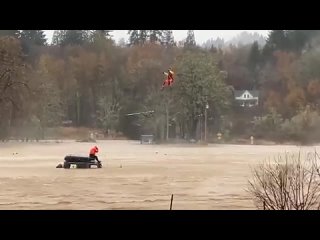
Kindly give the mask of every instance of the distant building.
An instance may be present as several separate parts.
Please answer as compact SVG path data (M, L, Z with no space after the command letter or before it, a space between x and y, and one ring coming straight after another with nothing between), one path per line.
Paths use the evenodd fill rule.
M242 107L249 107L258 106L259 102L259 91L255 90L235 90L234 93L235 101Z

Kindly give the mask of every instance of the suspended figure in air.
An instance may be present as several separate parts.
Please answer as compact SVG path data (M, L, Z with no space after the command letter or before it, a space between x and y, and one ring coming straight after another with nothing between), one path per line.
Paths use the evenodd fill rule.
M165 86L171 86L173 84L174 80L174 72L170 69L169 68L168 72L164 72L164 75L166 75L166 78L163 83L161 90L163 90Z

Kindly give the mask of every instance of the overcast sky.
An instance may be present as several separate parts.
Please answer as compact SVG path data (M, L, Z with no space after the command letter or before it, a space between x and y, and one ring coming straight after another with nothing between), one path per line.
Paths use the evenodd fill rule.
M225 39L227 41L236 36L240 33L244 31L251 32L251 33L256 32L264 36L268 36L267 35L270 30L194 30L196 41L199 44L201 44L209 39L213 38L214 39L218 37ZM114 39L117 41L123 37L126 41L128 38L128 33L127 35L128 30L114 30L112 33ZM187 32L187 30L173 30L173 34L176 41L178 41L182 40L186 38ZM54 30L45 30L45 32L47 36L48 42L51 42Z

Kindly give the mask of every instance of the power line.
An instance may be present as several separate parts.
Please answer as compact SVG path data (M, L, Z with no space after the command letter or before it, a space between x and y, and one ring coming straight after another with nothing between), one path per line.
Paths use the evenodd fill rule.
M126 116L131 116L135 115L148 114L156 112L153 110L150 111L140 112L126 114Z

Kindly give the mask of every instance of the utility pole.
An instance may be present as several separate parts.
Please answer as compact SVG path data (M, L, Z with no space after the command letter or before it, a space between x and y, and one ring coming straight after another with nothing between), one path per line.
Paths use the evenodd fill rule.
M170 98L172 94L171 91L172 91L171 88L170 88L168 93L165 96L166 100L167 98L165 109L166 107L166 139L168 142L169 138L169 130L170 126L168 125L170 125L169 120L169 105L171 101L169 97L170 95Z
M208 103L206 103L205 112L205 134L204 132L205 136L204 134L205 142L207 142L207 109L209 109L209 107Z
M204 132L205 130L204 135L204 140L206 143L207 139L207 108L205 108L205 126L204 127L205 129Z
M76 102L77 100L76 104L77 116L77 124L79 127L80 123L80 97L78 89L76 92Z
M169 117L168 104L166 104L166 138L167 142L169 138Z
M199 121L200 125L200 142L202 142L202 114L200 114L199 117L200 123Z

